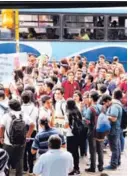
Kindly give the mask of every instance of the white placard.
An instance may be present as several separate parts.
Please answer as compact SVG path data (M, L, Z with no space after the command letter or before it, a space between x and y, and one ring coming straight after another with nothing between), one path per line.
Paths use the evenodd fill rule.
M6 55L8 54L1 54L0 57L0 83L1 83L6 87L9 85L12 80L12 76L14 69L14 55L10 54Z

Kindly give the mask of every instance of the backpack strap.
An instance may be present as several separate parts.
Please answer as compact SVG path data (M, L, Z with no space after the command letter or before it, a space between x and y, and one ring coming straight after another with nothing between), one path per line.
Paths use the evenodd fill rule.
M0 104L0 106L4 111L4 113L9 109Z
M63 117L64 115L64 111L62 106L64 102L63 100L60 105L60 107Z
M16 117L13 113L12 115L10 111L9 113L8 113L12 120L12 122L15 118L16 120ZM9 134L7 130L6 128L6 132L8 139L9 137L10 139ZM10 123L10 125L11 125L11 124ZM10 128L10 127L9 126L9 128Z
M31 116L34 109L34 107L33 107L30 112L29 115L30 116Z
M91 119L91 122L94 126L95 129L97 123L98 117L99 115L102 111L103 110L100 111L98 107L99 114L98 114L97 115L96 109L92 106L91 105L90 109L93 115L94 119ZM103 109L103 108L102 107L102 109Z

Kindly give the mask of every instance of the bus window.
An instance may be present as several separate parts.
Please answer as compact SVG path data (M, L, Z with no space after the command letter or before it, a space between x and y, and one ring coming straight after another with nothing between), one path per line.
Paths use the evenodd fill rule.
M63 27L63 37L64 39L81 40L87 41L90 40L103 40L104 38L104 16L96 16L78 15L66 15L64 16Z
M2 16L0 13L0 40L6 40L6 39L10 40L14 39L15 33L16 32L12 29L2 28Z
M32 40L37 39L44 40L55 39L59 39L60 35L60 20L58 15L47 15L43 14L31 15L21 14L19 15L20 23L20 39L28 39Z
M108 40L127 40L127 16L109 16L108 21Z

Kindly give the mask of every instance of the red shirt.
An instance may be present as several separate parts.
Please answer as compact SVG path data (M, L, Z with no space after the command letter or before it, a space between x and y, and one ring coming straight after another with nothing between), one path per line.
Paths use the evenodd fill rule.
M66 81L62 83L62 87L64 88L64 97L65 99L72 98L75 90L80 90L78 83L74 81L73 83L72 83L67 80L68 81Z
M120 83L119 86L121 90L125 93L127 92L127 83L128 82L124 81Z
M84 94L84 92L89 91L94 88L93 84L88 85L86 84L84 88L82 90L82 94Z

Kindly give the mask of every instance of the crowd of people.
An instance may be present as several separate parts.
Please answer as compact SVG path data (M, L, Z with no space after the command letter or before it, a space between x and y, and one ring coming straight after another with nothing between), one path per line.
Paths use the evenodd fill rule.
M82 157L90 157L90 168L85 168L85 172L91 172L93 173L97 171L96 164L96 152L98 155L98 169L101 173L105 169L116 170L121 164L121 153L124 149L124 139L126 135L126 127L121 126L123 116L127 109L127 77L126 72L118 57L114 55L112 63L108 62L104 55L100 55L97 62L89 61L88 63L87 58L83 58L79 55L72 58L62 58L59 63L54 61L51 63L48 56L43 57L38 60L35 56L31 55L28 59L28 65L14 70L13 79L8 88L1 84L0 85L0 162L0 176L9 176L10 169L16 169L16 176L22 176L24 172L30 175L35 174L45 176L57 176L80 175L79 158ZM109 120L111 127L110 131L103 136L97 136L96 129L97 122L95 118L102 114ZM111 153L111 158L110 165L108 162L108 167L104 168L104 147L109 146ZM35 165L35 160L37 160Z

